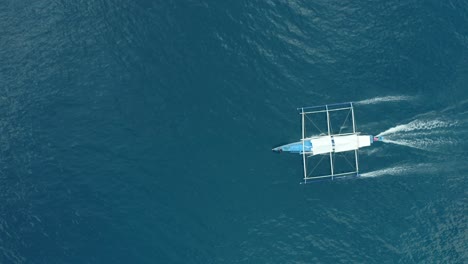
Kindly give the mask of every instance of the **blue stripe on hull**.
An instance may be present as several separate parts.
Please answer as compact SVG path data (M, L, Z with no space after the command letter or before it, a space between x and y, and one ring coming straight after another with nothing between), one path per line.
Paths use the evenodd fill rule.
M312 149L312 145L310 141L305 141L304 144L304 150L302 141L298 141L300 142L296 142L284 145L273 149L273 151L280 152L285 152L296 153L300 154L305 151L306 152L310 152Z

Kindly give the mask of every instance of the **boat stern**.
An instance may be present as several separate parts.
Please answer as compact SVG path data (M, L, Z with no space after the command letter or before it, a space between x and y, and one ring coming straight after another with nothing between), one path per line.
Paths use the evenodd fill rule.
M384 137L382 136L372 136L374 137L370 137L372 138L372 142L381 141L385 140L384 139Z

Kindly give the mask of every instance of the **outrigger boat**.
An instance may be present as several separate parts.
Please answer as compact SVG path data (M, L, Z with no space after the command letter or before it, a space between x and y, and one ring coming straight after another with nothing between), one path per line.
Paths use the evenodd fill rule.
M360 148L367 147L376 141L382 141L384 137L377 137L370 135L361 135L360 132L356 132L356 127L353 103L348 103L332 104L320 106L306 107L298 108L302 118L302 137L300 141L280 146L272 149L273 151L278 153L285 152L296 153L302 155L304 175L304 184L308 181L328 178L333 179L352 176L359 176L359 166L358 151ZM333 121L346 116L342 125L337 128ZM319 167L325 157L329 157L329 165ZM338 161L347 166L344 169L340 164L337 168ZM321 130L317 122L322 124L326 123ZM315 157L320 157L316 162L310 162ZM346 126L350 119L353 126ZM313 125L311 130L307 125L309 122ZM314 166L311 170L309 167L309 162ZM338 133L333 133L339 129ZM317 175L316 171L321 171Z

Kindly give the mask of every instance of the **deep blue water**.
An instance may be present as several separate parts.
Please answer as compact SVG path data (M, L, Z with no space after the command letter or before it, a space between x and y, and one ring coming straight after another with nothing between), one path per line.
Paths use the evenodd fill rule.
M468 145L464 140L468 130L468 3L464 1L130 1L7 1L0 3L0 263L463 263L468 261L467 210ZM302 165L300 155L270 153L272 147L300 139L300 120L296 107L354 101L359 132L385 135L389 141L364 150L360 156L362 178L302 185Z

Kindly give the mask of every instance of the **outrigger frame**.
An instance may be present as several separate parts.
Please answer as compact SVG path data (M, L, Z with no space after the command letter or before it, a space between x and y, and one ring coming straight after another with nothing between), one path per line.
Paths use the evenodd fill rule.
M357 135L361 133L356 132L356 125L355 121L354 108L352 102L347 103L331 104L319 106L305 107L297 108L300 112L302 121L302 149L305 150L304 142L311 139L313 137L307 137L305 129L306 121L306 116L308 115L320 113L326 113L327 118L327 122L328 136L333 137L331 136L353 135L351 134ZM319 175L315 176L311 174L313 174L314 170L309 172L307 168L308 157L312 156L314 152L303 151L299 154L303 155L304 184L308 182L313 180L328 179L334 180L335 179L352 176L359 176L359 166L358 149L349 151L354 151L355 170L347 172L339 173L335 173L334 165L333 160L334 152L329 152L330 164L330 175ZM330 121L330 112L339 111L346 111L350 111L351 115L352 125L352 133L332 134ZM348 115L345 120L346 123ZM307 119L311 120L310 118Z

